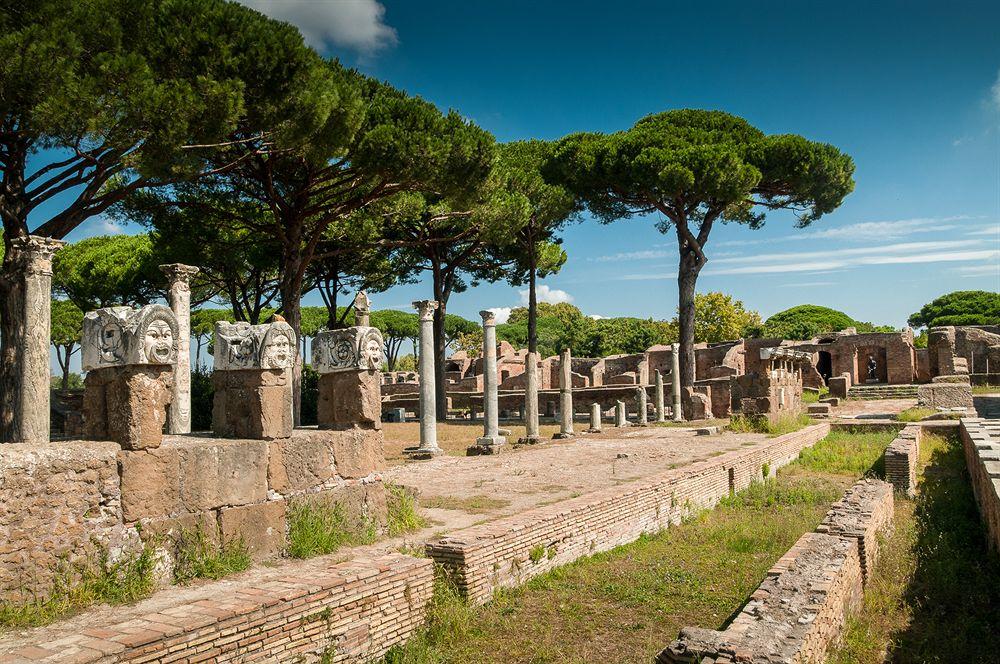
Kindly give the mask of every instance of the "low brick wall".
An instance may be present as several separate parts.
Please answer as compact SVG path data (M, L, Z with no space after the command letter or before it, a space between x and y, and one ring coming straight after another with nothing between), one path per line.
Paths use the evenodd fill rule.
M13 663L42 661L58 663L175 662L368 662L384 655L390 647L407 639L423 622L433 590L433 564L430 560L392 554L335 564L333 556L286 565L282 570L261 572L191 588L173 588L131 607L105 608L73 620L0 639L0 661Z
M828 424L817 424L799 431L644 479L530 510L517 515L454 532L427 545L428 554L450 571L464 594L474 603L486 602L497 587L515 587L535 576L584 556L634 541L642 534L660 531L699 510L712 507L723 497L747 487L752 481L761 479L764 469L770 473L798 457L800 451L825 437L830 429Z
M884 461L886 480L892 484L895 490L911 497L915 494L916 482L916 473L919 460L919 452L922 433L922 427L916 424L912 424L905 427L885 450L884 455Z
M975 498L983 520L986 525L991 548L1000 552L1000 420L975 418L962 418L960 426L960 431L968 470Z
M286 510L297 501L325 500L339 503L349 519L385 522L386 494L377 471L383 466L382 432L360 429L341 431L298 429L291 438L269 441L210 438L193 435L166 436L158 449L123 450L115 442L71 441L43 445L9 444L0 447L0 600L16 602L48 592L56 576L72 576L81 565L94 564L105 553L112 561L139 551L143 540L156 545L162 563L158 568L161 583L170 582L177 538L184 531L201 530L211 542L242 540L257 561L280 556L285 546Z
M891 531L893 511L892 486L879 480L862 480L831 508L817 532L806 533L770 570L744 607L723 631L689 627L682 629L678 638L658 654L656 661L661 664L688 664L710 662L823 662L828 646L840 636L848 616L860 605L866 573L876 558L878 537Z

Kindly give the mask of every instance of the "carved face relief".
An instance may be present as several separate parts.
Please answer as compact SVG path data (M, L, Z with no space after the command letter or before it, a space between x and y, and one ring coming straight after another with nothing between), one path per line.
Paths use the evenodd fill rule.
M268 369L284 369L289 367L291 363L291 341L288 336L282 333L276 333L271 336L268 341L262 352L261 359L261 368Z
M152 320L147 327L143 341L143 349L147 362L155 364L168 364L172 363L174 339L170 325L165 320Z
M99 343L100 357L102 362L112 364L117 364L125 360L125 340L122 328L117 322L109 322L100 330Z
M362 365L372 370L377 370L381 367L382 357L382 340L374 335L371 335L366 338L364 347L362 349Z

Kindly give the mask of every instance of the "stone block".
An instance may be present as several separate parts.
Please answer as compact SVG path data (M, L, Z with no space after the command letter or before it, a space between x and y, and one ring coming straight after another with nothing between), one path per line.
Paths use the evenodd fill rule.
M827 403L812 403L807 406L807 412L811 415L827 415L831 413L831 405Z
M387 521L388 508L387 503L387 494L383 482L373 482L365 483L357 482L321 492L306 494L289 499L290 508L294 510L295 506L304 504L315 505L338 506L348 524L362 528L369 523L373 523L380 529L384 528Z
M361 478L385 467L384 454L384 437L381 431L376 431L365 429L355 428L336 432L329 432L337 473L343 478Z
M264 501L267 496L267 442L254 440L216 441L210 439L194 442L179 438L171 442L172 449L177 450L181 503L186 511L195 512L226 506L244 505Z
M173 553L174 545L184 536L199 532L205 537L210 546L217 547L220 541L217 515L214 510L196 513L183 514L173 517L152 518L140 520L142 539L147 542L151 542L168 547Z
M968 383L932 383L918 386L917 391L918 405L936 408L953 408L960 407L972 410L974 406L971 387Z
M290 437L293 428L292 409L292 398L288 371L279 369L261 370L214 371L212 379L214 388L213 413L213 432L219 436L255 439L273 439Z
M682 412L687 420L695 420L706 419L711 416L711 404L709 396L698 392L693 392L691 388L684 388Z
M323 484L335 476L336 472L330 437L334 432L321 431L307 433L298 429L291 438L270 442L268 456L268 485L271 490L285 495L306 490Z
M342 371L320 375L318 385L317 421L320 428L335 429L343 429L359 426L371 429L381 429L381 409L380 374L372 371Z
M118 465L120 473L123 517L126 522L132 522L144 519L169 516L181 511L179 458L176 450L163 448L134 451L121 451L118 455Z
M967 374L963 375L944 375L936 376L931 379L932 384L933 383L969 384L970 380L969 376Z
M262 503L225 508L219 511L220 540L225 544L241 542L245 545L253 559L259 561L276 557L282 553L286 546L286 506L284 500L275 500Z
M108 367L89 371L85 381L84 409L85 437L94 440L111 440L120 444L123 448L134 450L158 447L162 443L163 430L167 417L167 407L172 401L173 372L172 367L155 365L132 365L121 367Z
M828 383L829 392L832 397L836 397L842 399L846 399L850 384L849 378L842 376L836 376L829 378Z

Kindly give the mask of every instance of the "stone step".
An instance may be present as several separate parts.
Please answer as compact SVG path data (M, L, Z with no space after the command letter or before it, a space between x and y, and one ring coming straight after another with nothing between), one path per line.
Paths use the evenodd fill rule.
M855 385L850 388L848 392L848 397L853 399L870 400L898 398L915 398L917 395L917 385Z

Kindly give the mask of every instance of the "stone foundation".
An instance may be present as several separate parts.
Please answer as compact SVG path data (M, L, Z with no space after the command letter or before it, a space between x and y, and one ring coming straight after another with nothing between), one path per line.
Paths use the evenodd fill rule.
M486 602L497 587L515 587L540 574L584 556L634 541L643 533L655 533L702 509L712 507L721 499L761 478L765 466L772 471L796 459L802 449L812 445L827 435L830 425L820 424L664 473L454 532L427 545L427 553L448 570L471 602ZM539 546L546 554L536 559Z
M681 630L679 638L658 654L656 661L661 664L688 664L712 662L823 662L827 648L841 635L847 617L861 604L865 575L877 556L877 539L891 530L893 511L892 489L887 483L876 480L862 480L848 491L842 500L834 505L816 532L804 534L774 566L743 608L724 631L688 627Z
M160 445L167 418L167 408L172 401L173 371L170 366L158 365L129 365L127 366L92 369L86 374L83 404L84 432L85 437L92 440L110 440L118 443L125 449L134 449L154 448Z
M977 418L963 418L959 426L968 470L974 495L987 530L990 547L995 551L1000 551L1000 421Z
M245 370L215 370L212 375L214 394L212 417L213 434L219 436L254 439L277 439L291 436L293 427L292 412L292 396L288 370L249 369Z
M940 376L934 378L932 383L918 386L917 391L918 405L934 408L966 408L970 413L974 411L973 399L971 385L968 381L968 376ZM961 378L963 382L951 382L955 378Z

